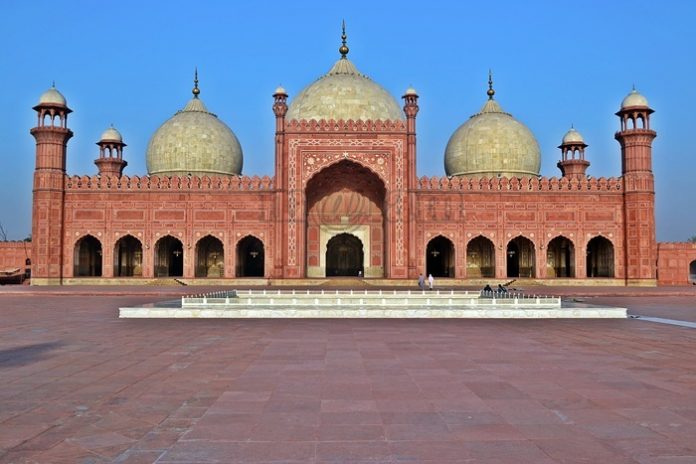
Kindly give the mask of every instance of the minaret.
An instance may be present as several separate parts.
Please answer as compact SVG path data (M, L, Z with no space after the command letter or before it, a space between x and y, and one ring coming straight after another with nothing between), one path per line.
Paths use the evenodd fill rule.
M94 161L99 170L99 175L104 176L121 177L123 170L127 165L127 161L123 160L123 149L126 145L123 141L120 133L112 126L102 133L100 140L97 144L100 150L99 158Z
M586 177L586 171L590 164L585 158L585 149L588 145L584 141L583 136L571 126L570 130L563 137L561 145L558 146L562 153L562 159L556 164L561 171L563 177L574 178L580 179Z
M64 221L63 212L65 188L65 176L67 143L74 133L67 127L67 117L70 112L65 97L53 86L42 94L37 105L33 109L37 112L38 118L37 126L29 130L36 140L36 159L33 188L32 231L32 284L61 284L63 275L63 244L64 234L63 227Z
M623 185L624 185L624 247L626 284L656 285L656 258L657 254L655 232L654 201L654 179L652 171L652 142L657 133L650 129L650 115L654 112L649 106L646 98L634 89L621 103L621 108L616 114L621 120L621 129L615 135L621 146Z
M285 153L285 116L288 110L287 100L288 95L285 89L280 85L275 91L273 95L274 100L273 109L275 116L276 123L275 140L275 188L285 196L287 193L287 178L284 153ZM283 275L284 252L280 251L275 254L273 266L273 275ZM275 231L275 250L284 250L282 227L284 221L275 221L280 229ZM287 218L287 213L286 209L287 201L276 201L276 218Z

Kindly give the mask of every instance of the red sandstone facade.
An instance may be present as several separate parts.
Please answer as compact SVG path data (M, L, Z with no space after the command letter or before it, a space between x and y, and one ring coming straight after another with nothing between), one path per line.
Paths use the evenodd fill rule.
M123 176L122 141L100 141L99 176L68 176L65 171L68 139L73 135L66 123L70 108L54 102L37 104L38 125L30 131L36 139L32 236L33 284L58 284L95 279L145 281L158 277L209 278L263 277L280 279L321 278L337 275L362 275L367 278L416 279L420 272L454 279L551 279L633 285L686 284L696 271L696 247L685 244L657 244L655 238L653 176L651 166L651 143L656 134L649 127L651 110L647 106L623 108L617 114L622 122L616 137L621 146L622 177L593 179L585 175L584 143L562 144L561 178L418 178L415 171L417 94L404 95L405 121L286 121L287 94L275 93L273 108L276 120L274 177ZM0 245L7 261L9 244Z

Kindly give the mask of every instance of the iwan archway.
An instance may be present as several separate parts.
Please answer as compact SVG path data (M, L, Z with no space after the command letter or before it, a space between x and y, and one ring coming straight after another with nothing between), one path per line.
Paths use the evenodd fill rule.
M353 161L343 160L321 170L308 181L306 188L307 222L307 277L353 276L384 277L385 255L385 223L384 219L385 197L385 186L380 177L369 169Z

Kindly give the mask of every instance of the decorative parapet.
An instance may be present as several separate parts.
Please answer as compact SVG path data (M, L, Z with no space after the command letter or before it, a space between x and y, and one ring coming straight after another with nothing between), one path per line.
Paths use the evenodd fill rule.
M431 177L423 176L417 181L417 190L438 191L594 191L623 192L622 178L618 177L604 178L584 178L580 179L572 178L543 177L539 178L511 178L501 177L485 178L439 177L435 176Z
M269 192L274 189L274 179L268 176L259 177L235 176L210 177L206 176L156 176L127 176L115 177L94 175L96 176L65 176L65 191L151 191L182 190L205 191L250 191Z
M406 122L398 120L389 120L385 121L379 120L372 121L354 120L325 120L317 121L313 120L291 120L286 122L285 133L296 132L304 133L325 132L406 132Z
M657 242L658 250L678 250L682 251L691 250L696 250L696 242Z

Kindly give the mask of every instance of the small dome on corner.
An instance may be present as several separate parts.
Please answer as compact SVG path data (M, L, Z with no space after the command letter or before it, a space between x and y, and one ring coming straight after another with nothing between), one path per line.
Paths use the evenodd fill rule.
M112 126L108 128L101 134L100 141L115 141L122 142L123 140L121 135L119 131Z
M67 106L67 102L64 96L53 86L40 96L38 105L49 104Z
M404 94L404 95L408 96L409 95L418 95L416 90L411 86L409 86L406 90Z
M285 89L281 86L278 86L275 91L274 94L275 95L287 95L287 93Z
M562 144L579 143L584 143L584 139L580 133L572 127L571 127L566 134L562 137Z
M632 107L649 107L648 101L643 95L638 92L634 88L623 100L621 104L621 109Z

